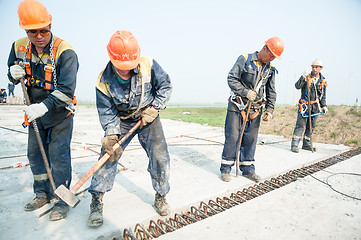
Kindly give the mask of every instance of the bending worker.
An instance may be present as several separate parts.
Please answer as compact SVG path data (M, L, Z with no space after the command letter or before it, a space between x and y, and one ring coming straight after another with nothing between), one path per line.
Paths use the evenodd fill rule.
M36 121L48 160L56 187L63 185L69 188L71 181L71 164L70 145L73 127L73 116L69 108L72 104L76 83L77 72L79 67L77 55L69 44L51 33L51 27L52 17L44 6L36 0L24 0L18 5L19 24L21 28L25 30L27 37L20 39L13 43L8 60L8 77L11 82L18 84L21 78L25 77L27 90L31 104L25 110L29 123ZM55 196L50 186L49 180L33 126L30 123L28 139L28 156L34 180L33 187L35 198L25 206L25 211L33 211L48 203ZM66 217L69 207L65 202L58 200L49 216L50 220L55 221ZM20 65L15 62L23 62L25 69Z
M316 125L317 116L322 112L326 114L328 113L328 109L326 103L326 89L327 85L325 77L320 73L324 66L320 59L316 59L311 66L313 71L306 70L303 74L295 84L296 89L301 89L301 97L299 101L299 108L296 125L293 134L291 145L291 151L297 153L299 152L298 146L303 134L304 134L302 149L312 151L311 146L310 137L310 133L309 112L311 112L311 117L312 133ZM310 101L311 110L308 109L308 91L310 89ZM313 152L317 149L313 148ZM310 85L306 84L309 83Z
M169 213L169 207L166 201L166 194L171 190L168 182L169 178L170 158L158 111L165 108L171 94L172 88L169 76L153 58L140 56L140 49L136 38L128 31L116 31L110 39L107 49L110 60L99 76L96 85L96 101L100 122L104 130L104 137L102 141L101 156L107 153L111 156L106 163L93 175L89 191L93 197L90 207L90 215L88 221L89 227L96 227L103 224L103 199L104 193L112 189L117 167L117 162L125 148L136 134L149 159L148 170L151 176L153 187L156 193L154 205L160 215L164 216ZM116 151L112 149L113 145L127 133L141 119L141 125Z
M284 43L279 37L272 37L266 41L264 46L261 51L242 55L239 57L228 75L228 84L231 90L231 95L228 102L227 112L225 124L225 142L222 154L222 158L220 170L222 180L227 182L231 180L231 169L236 160L238 145L240 141L243 126L245 123L245 128L243 133L239 156L240 165L239 169L244 177L248 178L256 182L260 181L260 177L255 173L254 158L263 105L265 104L265 111L263 115L263 121L271 120L276 100L275 79L275 75L277 71L270 63L276 58L280 58L284 48ZM248 115L248 119L246 119L249 104L251 104L250 111ZM265 99L263 98L265 93Z

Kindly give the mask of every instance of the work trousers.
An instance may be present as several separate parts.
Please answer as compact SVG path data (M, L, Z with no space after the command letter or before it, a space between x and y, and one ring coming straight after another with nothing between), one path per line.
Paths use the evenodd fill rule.
M231 171L232 166L234 166L236 160L238 144L240 140L243 123L242 120L242 116L240 112L234 112L228 110L227 112L225 124L225 142L222 154L222 160L220 170L222 172ZM240 149L239 159L240 163L240 170L244 176L255 171L254 161L255 162L254 156L256 149L257 140L261 117L261 113L255 118L246 122L246 124Z
M151 177L153 189L162 196L166 195L170 191L169 181L170 159L167 145L159 116L153 121L153 122L136 131L121 145L124 150L131 141L134 136L138 134L138 140L145 151L149 159L148 167L148 171ZM112 162L108 161L93 175L89 192L93 194L103 193L111 190L114 184L115 177L117 170L117 163L120 157L116 161ZM120 122L121 136L118 138L120 139L138 122L131 120L125 120ZM101 151L101 155L99 159L104 155L104 149L102 146Z
M72 136L73 124L73 115L70 115L59 124L53 127L46 129L45 130L42 124L38 119L37 122L41 139L50 167L56 188L62 184L66 187L69 188L71 181L71 174L72 170L71 161L71 150L70 145ZM32 124L29 126L28 145L28 157L31 169L34 179L33 187L36 197L47 197L50 199L54 198L53 188L52 190L50 183L36 136L36 134Z
M304 134L303 143L303 147L309 147L311 146L310 139L310 130L309 117L302 117L302 113L298 113L296 124L293 134L291 145L291 148L298 148L300 140L301 140L303 134ZM314 118L311 117L312 132L313 132L316 126L316 124L317 116Z
M10 91L10 88L8 92L10 93L8 95L9 97L14 96L14 90L12 88Z

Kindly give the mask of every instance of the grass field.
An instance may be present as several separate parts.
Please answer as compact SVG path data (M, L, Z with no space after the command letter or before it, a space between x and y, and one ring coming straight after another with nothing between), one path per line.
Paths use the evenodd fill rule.
M329 111L328 115L321 114L317 119L317 125L314 131L313 138L315 142L321 142L331 144L341 144L353 147L361 146L361 108L354 106L329 106ZM161 118L204 124L206 125L224 127L225 119L227 110L226 107L170 107L161 111L160 114ZM273 119L270 122L261 122L260 133L264 134L279 135L291 140L297 117L297 106L279 106L275 108Z
M164 110L163 109L160 113L161 118L165 118L173 120L180 120L186 122L190 122L204 124L212 126L220 126L220 127L224 126L225 119L227 110L226 107L171 107Z

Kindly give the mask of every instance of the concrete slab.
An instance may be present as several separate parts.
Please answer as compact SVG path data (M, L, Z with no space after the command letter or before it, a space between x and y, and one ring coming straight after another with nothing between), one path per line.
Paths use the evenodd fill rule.
M104 201L104 224L98 229L88 229L87 222L91 198L89 192L79 195L80 203L75 208L71 209L66 219L55 222L49 222L48 215L37 217L50 207L51 204L33 212L27 212L23 210L24 205L34 197L32 189L32 175L29 167L1 169L0 178L0 239L110 239L121 236L124 228L133 228L138 223L147 223L151 219L156 220L161 218L155 211L153 207L154 195L149 174L146 169L148 162L146 155L135 138L125 151L121 162L128 170L118 172L113 190L105 194ZM225 196L230 192L241 190L253 183L249 180L242 177L236 178L234 168L232 181L228 183L222 182L219 175L219 168L224 139L224 132L222 128L162 119L171 157L171 190L167 197L172 210L170 217L192 206L198 206L200 201L207 201L218 196ZM290 148L290 141L278 136L260 135L257 148L256 157L256 170L261 177L268 178L305 165L328 158L350 148L340 145L330 145L319 143L314 144L317 149L316 153L300 150L299 154L291 153ZM80 107L75 119L72 147L73 179L72 184L82 177L98 159L96 151L100 150L100 139L104 136L98 120L96 109L92 108ZM1 143L0 162L0 168L12 166L19 162L26 162L27 136L26 131L21 126L23 115L22 106L2 106L0 108L0 139ZM187 238L194 239L219 239L215 236L210 235L206 238L191 231ZM223 225L223 219L219 222L205 223L208 232L215 225ZM223 230L223 237L232 234L237 235L238 231ZM253 202L249 215L254 211L260 211ZM318 195L310 195L305 201L315 199ZM162 239L177 239L173 236L168 238L168 233ZM89 180L83 188L89 187ZM188 229L196 228L198 223ZM233 215L233 208L228 211ZM185 235L181 235L180 239L184 239ZM264 201L269 202L269 196ZM220 228L216 232L222 232Z

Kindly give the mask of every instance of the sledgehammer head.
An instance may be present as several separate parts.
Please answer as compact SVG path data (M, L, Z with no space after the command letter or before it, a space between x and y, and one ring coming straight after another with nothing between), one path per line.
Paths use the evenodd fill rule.
M70 206L74 208L80 201L72 192L63 185L61 185L55 190L55 194Z

